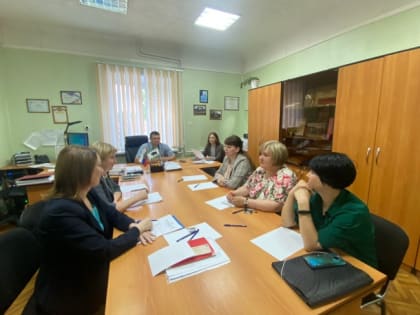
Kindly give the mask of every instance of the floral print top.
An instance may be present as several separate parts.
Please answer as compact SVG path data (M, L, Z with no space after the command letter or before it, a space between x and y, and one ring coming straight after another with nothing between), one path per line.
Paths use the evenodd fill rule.
M245 184L249 192L249 197L253 199L257 199L272 200L278 202L285 202L289 192L295 185L297 181L296 174L290 169L286 166L284 166L276 172L278 173L268 178L266 176L266 172L263 168L259 167L252 173Z

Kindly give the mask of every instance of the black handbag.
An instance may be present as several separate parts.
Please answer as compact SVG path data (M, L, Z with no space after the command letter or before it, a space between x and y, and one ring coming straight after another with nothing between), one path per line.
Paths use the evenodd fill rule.
M311 307L319 306L319 305L333 301L373 282L373 280L368 274L348 263L342 266L335 266L319 269L312 269L304 260L305 255L283 261L272 262L272 266L277 272L296 293Z

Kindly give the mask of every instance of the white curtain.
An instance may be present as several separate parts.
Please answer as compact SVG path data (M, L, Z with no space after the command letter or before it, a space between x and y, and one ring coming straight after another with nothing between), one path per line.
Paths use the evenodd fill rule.
M124 140L125 136L146 134L147 136L151 131L156 130L160 132L162 141L172 147L183 147L182 138L183 133L180 103L181 96L180 73L176 71L149 69L125 66L104 64L97 64L98 80L98 94L103 140L113 145L120 151L124 151Z

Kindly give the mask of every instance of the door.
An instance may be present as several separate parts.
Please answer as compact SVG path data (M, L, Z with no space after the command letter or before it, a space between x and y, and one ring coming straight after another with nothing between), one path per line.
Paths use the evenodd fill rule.
M354 161L357 171L357 176L355 182L348 189L354 193L361 199L367 203L369 190L370 178L372 170L373 154L377 121L378 110L381 86L383 62L383 58L373 60L359 63L341 68L339 70L336 107L333 138L333 151L345 153Z
M268 140L278 140L280 135L280 124L281 90L281 83L276 83L274 84L255 89L249 90L248 95L248 154L252 162L256 166L260 165L258 164L259 147L262 143Z

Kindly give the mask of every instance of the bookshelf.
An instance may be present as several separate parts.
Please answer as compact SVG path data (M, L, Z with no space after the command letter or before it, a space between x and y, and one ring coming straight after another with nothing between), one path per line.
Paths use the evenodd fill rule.
M319 154L330 152L332 149L332 143L336 102L338 71L334 69L289 80L283 83L281 123L281 137L283 142L287 147L289 151L289 163L298 166L305 166L312 157Z

